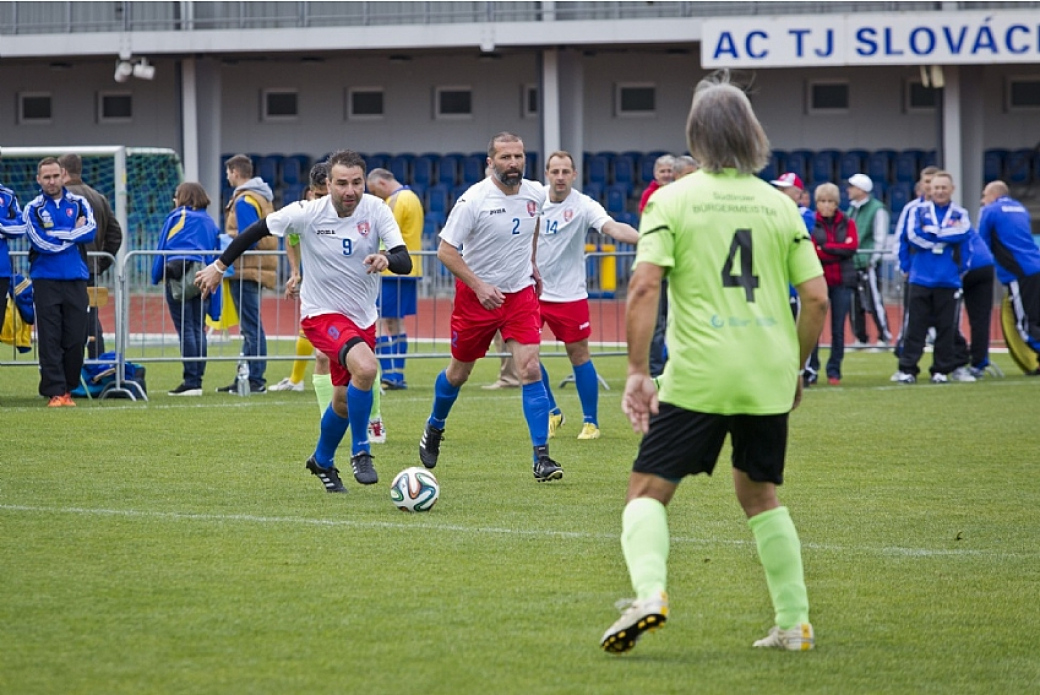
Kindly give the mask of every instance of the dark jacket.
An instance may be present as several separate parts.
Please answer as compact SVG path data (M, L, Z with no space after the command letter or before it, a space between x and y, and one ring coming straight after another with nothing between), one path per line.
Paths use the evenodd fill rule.
M88 252L103 252L115 257L120 249L124 234L106 197L77 178L70 178L66 185L66 189L87 199L93 211L97 228L94 240L85 247ZM90 274L89 283L94 285L95 277L105 272L112 264L112 260L106 256L89 257L88 267Z
M815 225L811 234L820 261L823 266L825 279L828 287L842 286L857 287L857 275L853 258L858 247L858 237L855 223L838 209L833 218L823 218L818 212L815 217Z

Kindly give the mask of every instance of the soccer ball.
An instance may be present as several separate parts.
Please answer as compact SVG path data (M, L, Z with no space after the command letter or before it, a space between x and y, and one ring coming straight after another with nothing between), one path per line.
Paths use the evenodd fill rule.
M429 511L438 500L440 488L438 482L432 472L422 467L410 467L398 473L391 483L390 490L391 500L398 509L408 512L420 512Z

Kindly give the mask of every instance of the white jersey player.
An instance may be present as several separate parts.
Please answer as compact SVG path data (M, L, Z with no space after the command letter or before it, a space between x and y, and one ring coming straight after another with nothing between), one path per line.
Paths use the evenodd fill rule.
M334 455L348 428L352 431L352 467L355 479L364 485L378 482L367 437L373 385L377 374L377 363L373 350L375 344L376 300L380 285L380 273L387 268L395 274L407 274L413 266L399 228L391 212L379 198L364 193L365 162L355 151L340 151L328 159L328 196L319 200L296 203L266 217L242 232L215 262L197 274L196 283L207 293L216 290L228 265L265 235L298 234L306 277L301 289L301 328L314 347L329 356L334 393L332 403L321 419L321 434L314 454L308 459L305 467L318 477L328 492L346 492L334 463ZM388 251L379 252L380 241Z
M598 376L589 354L588 341L591 331L585 265L585 241L588 230L593 229L624 243L637 244L639 232L629 225L614 221L597 201L572 188L577 176L572 155L562 150L551 154L547 160L546 171L549 197L543 212L542 230L538 241L537 262L543 285L540 303L542 324L547 324L557 339L563 342L573 368L575 382L583 410L584 421L578 440L599 439L598 416ZM565 419L552 394L548 373L542 365L542 381L549 399L549 437L554 437L558 428L564 424Z

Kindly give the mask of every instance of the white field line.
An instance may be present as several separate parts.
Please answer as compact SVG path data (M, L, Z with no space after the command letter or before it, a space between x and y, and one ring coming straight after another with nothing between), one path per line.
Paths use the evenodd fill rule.
M189 522L238 523L264 525L275 524L312 526L401 530L413 531L417 529L461 534L484 535L503 535L617 542L619 537L615 534L478 526L469 526L423 521L410 522L368 521L240 514L213 514L178 512L153 512L137 510L97 509L74 507L52 507L0 504L0 511L18 513L49 515L58 514L108 517L141 518ZM803 547L813 551L830 552L845 555L870 555L906 557L984 556L998 558L1017 558L1036 557L1039 553L1010 552L990 549L956 549L910 548L894 546L879 547L857 546L853 548L831 544L803 543ZM726 540L672 536L672 542L693 545L754 546L754 540Z

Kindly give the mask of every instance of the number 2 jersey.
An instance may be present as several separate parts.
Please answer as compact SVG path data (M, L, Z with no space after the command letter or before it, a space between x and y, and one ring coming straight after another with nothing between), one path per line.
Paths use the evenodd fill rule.
M661 382L660 399L688 410L727 415L737 414L764 415L787 413L792 407L799 364L799 344L789 302L789 285L798 285L823 273L799 211L789 198L761 179L727 169L717 175L701 170L656 191L643 213L636 263L648 262L664 268L668 284L669 311L666 338L669 357Z
M584 250L587 229L594 228L598 233L611 219L601 205L588 196L573 189L562 202L556 203L549 200L545 203L537 251L537 265L543 281L543 289L539 300L549 302L572 302L587 298L586 273Z
M282 237L289 233L299 234L302 263L307 273L300 290L302 318L333 313L344 315L362 329L374 324L378 318L376 300L381 286L380 273L368 273L369 267L362 262L368 255L379 253L381 240L387 250L404 245L403 237L389 207L376 196L364 194L351 216L342 218L337 215L329 195L317 200L293 203L267 216L267 226L273 236Z
M532 262L532 242L546 197L545 189L541 184L524 179L516 195L506 195L488 177L468 189L456 202L440 235L441 239L461 249L461 255L472 272L483 281L496 287L504 293L515 293L534 284Z

